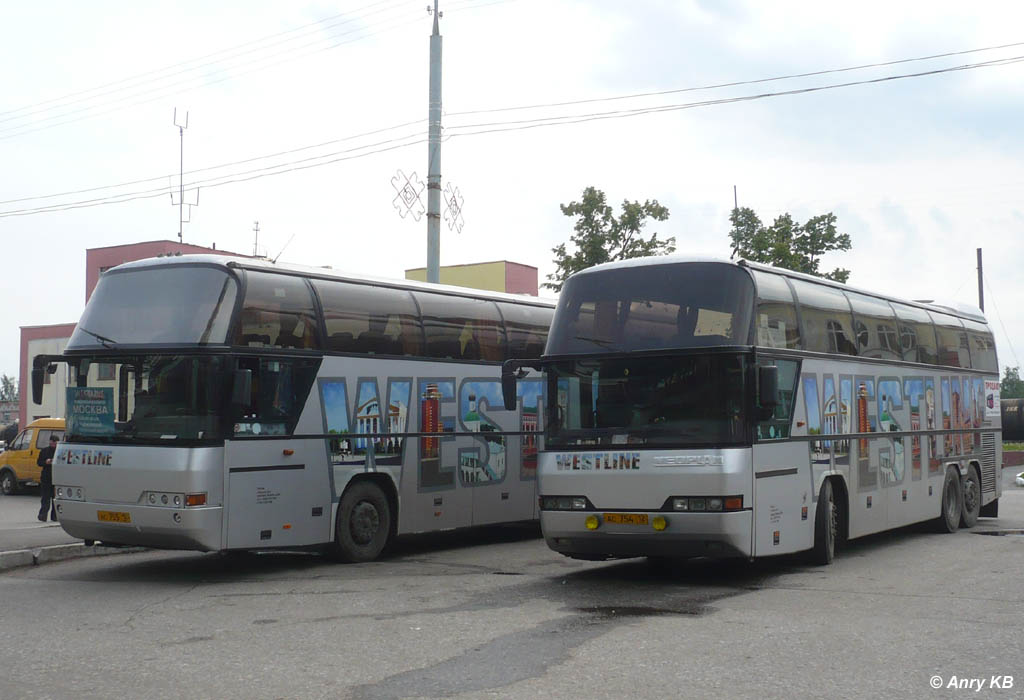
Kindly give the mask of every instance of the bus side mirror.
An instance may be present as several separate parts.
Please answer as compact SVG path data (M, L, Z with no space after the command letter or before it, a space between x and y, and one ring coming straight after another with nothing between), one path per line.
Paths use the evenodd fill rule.
M252 377L252 370L248 369L239 369L234 371L231 401L233 407L238 408L243 408L249 406L251 397Z
M767 366L758 366L758 400L759 416L761 420L767 420L773 415L778 404L778 367L773 365Z
M33 402L36 404L41 404L44 379L44 368L40 367L33 367L31 371L32 395Z
M501 382L504 406L505 410L511 411L516 409L517 399L517 381L520 369L520 365L518 361L514 360L508 360L503 363L502 367Z

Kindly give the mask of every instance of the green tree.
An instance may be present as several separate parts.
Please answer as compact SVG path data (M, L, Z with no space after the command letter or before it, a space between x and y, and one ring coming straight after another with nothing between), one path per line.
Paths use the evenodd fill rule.
M18 383L14 377L4 374L0 378L0 401L18 401L20 396Z
M1024 398L1024 381L1020 376L1020 368L1006 366L1005 373L1001 381L1000 396L1004 399L1011 399Z
M621 213L616 217L603 191L588 186L583 192L581 200L559 205L562 213L576 219L570 240L576 250L570 254L565 243L552 248L556 270L542 286L559 291L567 277L576 272L602 263L638 257L667 254L675 251L675 236L660 240L655 232L646 240L641 233L648 220L663 221L669 219L669 210L655 200L637 201L623 200Z
M829 213L813 217L803 224L796 223L788 212L781 215L767 228L754 211L747 207L733 209L729 219L732 224L730 235L735 253L746 259L846 283L850 273L848 269L838 268L826 274L819 270L820 258L824 253L835 250L846 251L851 249L850 235L837 232L835 214Z

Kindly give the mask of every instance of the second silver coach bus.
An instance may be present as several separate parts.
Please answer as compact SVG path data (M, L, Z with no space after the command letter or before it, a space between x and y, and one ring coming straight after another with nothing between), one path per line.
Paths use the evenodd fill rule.
M34 359L33 393L59 361L68 363L67 432L55 455L54 480L60 524L72 536L106 543L210 551L331 545L344 560L375 559L395 535L537 518L536 465L543 387L539 380L523 384L517 411L503 410L499 366L505 359L540 357L554 304L533 298L400 281L375 280L220 256L183 256L128 263L104 273L62 356L41 356Z
M993 337L980 311L898 300L806 275L743 262L689 259L676 256L625 261L595 267L569 277L562 291L542 362L507 362L503 383L511 391L517 369L528 364L545 372L549 407L539 464L541 524L550 548L576 558L706 556L756 557L810 550L817 562L830 562L838 541L934 518L947 531L973 526L980 515L996 516L1001 488L997 467L1001 460L998 367Z

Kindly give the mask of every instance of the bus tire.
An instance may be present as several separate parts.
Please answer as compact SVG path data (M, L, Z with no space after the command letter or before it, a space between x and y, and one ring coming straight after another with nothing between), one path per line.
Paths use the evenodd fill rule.
M946 473L942 490L941 503L941 512L936 521L937 531L952 533L958 529L961 517L962 504L963 500L959 475L955 467L949 467Z
M11 469L5 468L0 473L0 492L4 495L16 495L19 491L19 484L15 474Z
M811 560L813 564L824 565L832 564L835 554L835 547L839 532L839 510L834 498L834 492L830 479L824 479L819 494L815 516L814 545L811 551Z
M977 523L980 513L982 493L977 469L973 464L968 467L967 474L963 477L961 485L963 502L961 513L960 526L968 529L974 527Z
M335 533L335 548L337 557L344 562L363 562L376 560L390 540L392 514L388 498L379 486L369 481L360 481L348 487L339 504Z

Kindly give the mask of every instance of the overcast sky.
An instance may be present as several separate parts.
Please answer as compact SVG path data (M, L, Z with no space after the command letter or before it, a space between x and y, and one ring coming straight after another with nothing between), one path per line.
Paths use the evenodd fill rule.
M442 228L441 265L506 259L539 267L541 282L553 269L551 247L568 240L573 223L558 210L590 185L606 191L610 201L657 199L672 215L648 229L677 239L679 252L729 257L728 218L736 185L740 205L753 208L766 223L787 211L800 221L831 210L854 250L826 258L823 268L849 267L851 285L910 298L947 298L977 305L976 248L984 248L987 310L1003 365L1018 365L1024 352L1024 199L1024 63L1005 60L1024 56L1024 5L1013 2L864 2L860 3L618 0L441 0L444 53L442 178L465 198L462 233ZM0 372L17 376L19 326L75 322L84 306L85 248L177 238L179 217L166 188L178 186L179 136L172 113L189 111L183 152L186 184L202 182L183 241L246 253L254 251L253 221L260 221L259 251L285 261L393 277L426 263L426 222L398 216L392 180L398 170L426 179L429 18L425 0L94 2L3 2L0 29L0 252L3 261ZM688 105L982 64L979 68L804 93L649 112L650 108ZM966 51L960 55L714 89L686 90ZM71 209L66 207L113 197L132 201ZM571 117L568 124L535 126L553 117ZM64 210L11 215L53 205Z

